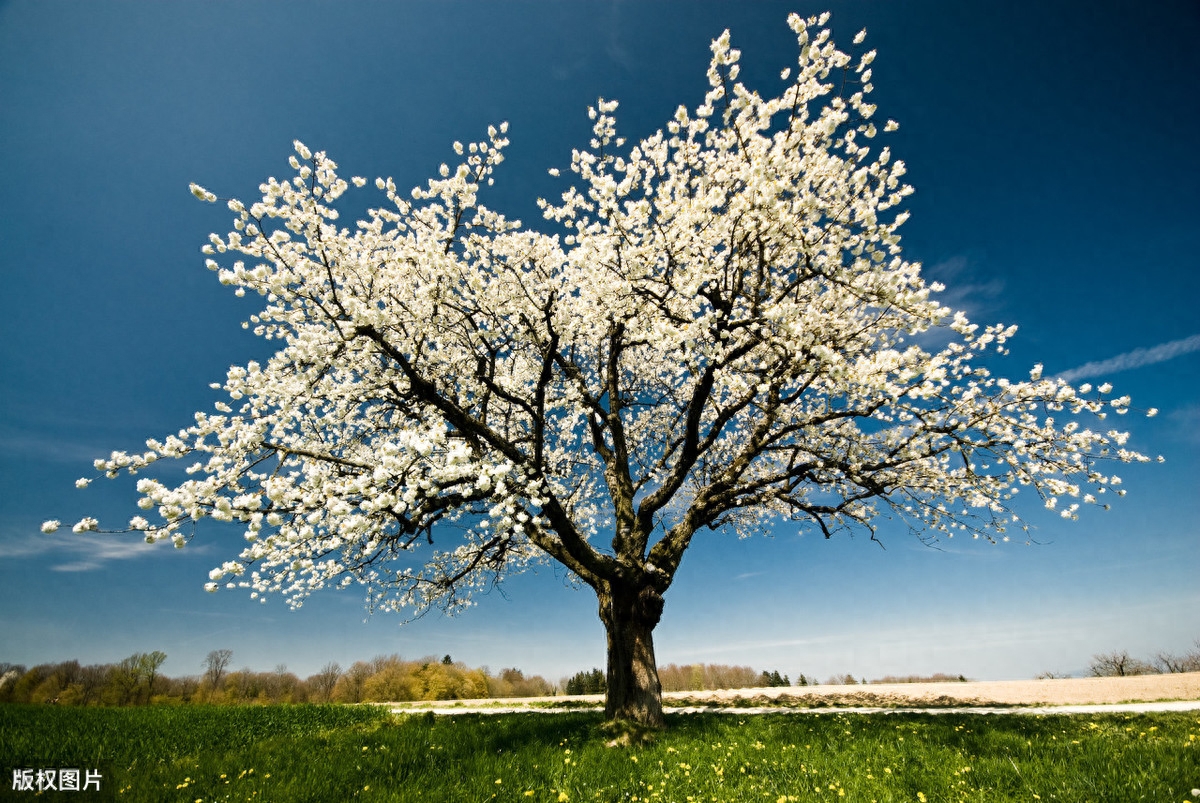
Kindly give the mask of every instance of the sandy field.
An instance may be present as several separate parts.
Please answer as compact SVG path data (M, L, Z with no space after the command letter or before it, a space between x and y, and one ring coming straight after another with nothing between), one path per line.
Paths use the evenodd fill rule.
M1076 678L1039 680L850 685L831 685L692 692L669 692L664 694L664 706L669 709L710 707L816 709L835 707L926 708L1112 705L1123 703L1174 701L1200 701L1200 672L1115 678ZM392 704L394 710L432 710L445 713L462 713L473 711L561 710L570 706L604 704L601 695L586 696L400 703Z
M850 685L830 685L726 691L668 693L664 695L666 705L694 702L698 704L728 702L739 699L769 706L772 701L804 706L846 705L859 706L997 706L1076 705L1177 700L1200 700L1200 672L1129 677L1048 679L1042 680Z

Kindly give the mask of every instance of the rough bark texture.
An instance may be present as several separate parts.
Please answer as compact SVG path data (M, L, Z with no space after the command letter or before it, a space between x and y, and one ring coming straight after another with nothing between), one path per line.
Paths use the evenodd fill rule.
M598 591L600 617L605 625L607 637L607 693L605 713L609 720L620 719L631 720L647 726L660 727L664 724L661 689L653 646L652 631L660 620L663 608L663 597L651 587L636 588L607 584L606 588Z

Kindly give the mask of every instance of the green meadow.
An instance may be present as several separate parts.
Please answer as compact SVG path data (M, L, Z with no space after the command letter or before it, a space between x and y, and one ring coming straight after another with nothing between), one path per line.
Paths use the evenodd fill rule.
M359 706L72 708L0 705L0 754L4 763L3 800L86 800L84 793L36 794L11 790L12 771L20 768L104 767L103 799L123 801L313 801L555 801L783 801L1156 801L1195 802L1190 790L1200 785L1200 712L1123 715L804 714L748 715L734 713L671 715L665 731L618 746L596 712L494 715L392 715L387 708Z

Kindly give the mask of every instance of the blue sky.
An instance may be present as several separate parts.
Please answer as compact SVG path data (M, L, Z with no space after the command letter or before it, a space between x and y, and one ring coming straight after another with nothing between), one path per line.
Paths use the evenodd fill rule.
M558 187L547 175L590 137L585 108L599 96L620 100L619 129L630 138L651 134L682 104L703 99L709 42L728 27L743 54L743 81L772 91L796 55L785 15L833 10L834 39L845 45L864 26L875 49L875 103L902 126L889 142L916 188L904 234L905 253L947 286L946 300L982 324L1001 321L1021 327L1002 372L1022 378L1035 361L1080 380L1110 381L1138 407L1162 410L1155 419L1129 417L1133 446L1167 462L1123 470L1128 494L1110 513L1090 510L1075 524L1028 507L1037 545L958 543L936 550L885 524L884 551L864 537L826 540L784 528L746 542L715 533L699 537L685 559L655 637L659 663L720 662L812 675L953 672L979 678L1023 678L1043 671L1081 672L1097 651L1185 651L1200 635L1200 269L1198 253L1200 8L1191 0L1038 3L1023 14L1007 2L510 2L78 2L0 1L0 269L0 662L115 661L135 651L164 650L167 675L195 674L209 649L231 648L236 666L311 673L328 661L449 653L471 665L514 666L555 679L604 662L603 634L589 590L571 590L561 570L519 576L455 620L433 614L401 628L394 616L367 617L357 592L323 592L294 613L276 598L261 606L242 592L204 593L208 569L235 555L239 534L209 527L183 552L120 537L39 534L40 521L94 515L115 525L133 514L136 495L128 480L73 487L95 458L177 430L215 399L208 387L231 366L269 353L239 325L253 310L205 271L199 249L211 231L228 231L228 211L193 199L188 183L251 200L264 177L284 174L293 138L329 152L347 175L393 175L402 186L420 184L452 156L451 142L481 138L488 124L509 120L511 144L489 205L529 221L538 220L533 199Z

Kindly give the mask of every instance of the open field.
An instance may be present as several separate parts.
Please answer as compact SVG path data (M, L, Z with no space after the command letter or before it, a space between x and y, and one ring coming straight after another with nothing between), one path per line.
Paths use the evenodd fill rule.
M0 800L96 800L80 793L37 796L9 788L15 770L61 767L102 768L105 800L194 803L221 801L325 803L332 801L484 801L582 803L587 801L680 802L916 801L923 803L998 801L1194 801L1190 791L1200 785L1200 712L1136 714L1026 716L885 714L670 715L667 731L618 747L596 711L566 712L552 717L524 714L437 716L429 713L397 716L378 706L320 706L89 708L0 705Z
M905 708L1066 706L1166 701L1200 701L1200 672L1126 677L1046 679L1042 680L806 686L714 691L670 692L664 694L664 703L668 708L725 707L777 707L794 709L844 707ZM396 703L391 706L395 711L432 710L443 712L534 709L603 706L603 698L598 695L583 696Z

